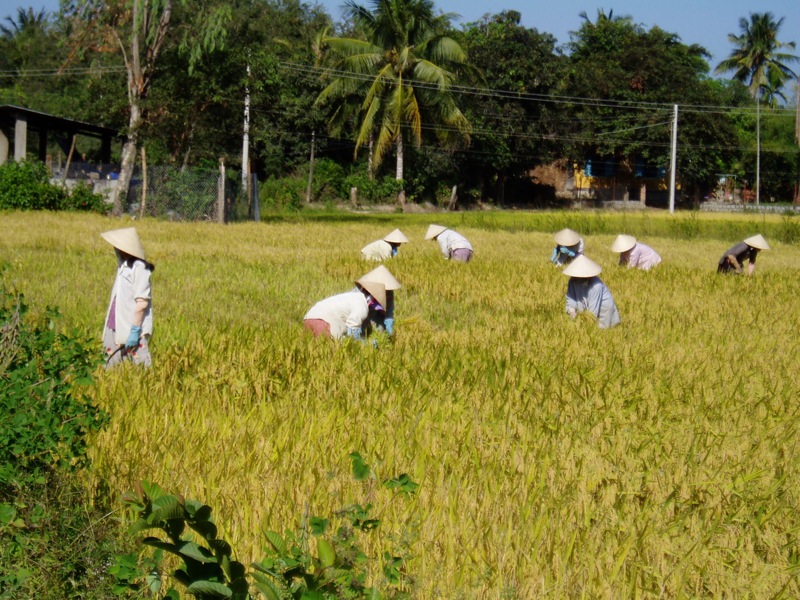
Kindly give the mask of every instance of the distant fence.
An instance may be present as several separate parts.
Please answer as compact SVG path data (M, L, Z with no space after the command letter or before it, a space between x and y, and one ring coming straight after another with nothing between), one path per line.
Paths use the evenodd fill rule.
M123 211L132 215L187 221L217 220L217 202L220 192L224 193L225 221L233 220L243 212L236 206L241 197L241 184L226 177L223 182L219 170L191 168L184 169L168 166L148 166L145 172L138 165L134 170L127 195L122 204ZM94 191L110 198L118 182L118 166L94 163L71 163L65 174L63 165L51 167L53 180L64 180L69 186L84 182L92 185Z

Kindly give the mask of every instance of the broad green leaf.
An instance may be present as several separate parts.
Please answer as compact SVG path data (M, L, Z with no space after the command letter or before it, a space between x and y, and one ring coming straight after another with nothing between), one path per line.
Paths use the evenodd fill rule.
M268 530L264 532L266 539L270 544L279 554L284 555L287 553L287 547L285 542L283 538L277 533L273 531Z
M327 530L329 526L330 522L328 519L316 517L311 517L309 520L309 528L312 534L316 536L324 534Z
M370 476L371 470L364 460L358 452L353 452L348 456L351 458L352 470L355 479L358 481L364 480Z
M336 554L335 550L329 541L323 538L317 539L317 546L320 563L325 568L332 566L335 562L336 558Z
M233 594L230 588L220 583L208 581L196 581L187 587L187 592L199 598L230 598Z
M194 542L189 541L180 546L180 554L194 559L201 562L206 563L216 562L214 555L206 548L201 546Z

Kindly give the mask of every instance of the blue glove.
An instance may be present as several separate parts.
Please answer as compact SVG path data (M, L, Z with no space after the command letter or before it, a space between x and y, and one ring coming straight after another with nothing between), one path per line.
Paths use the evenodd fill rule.
M576 253L568 248L563 246L559 247L559 252L573 258L576 256Z
M127 340L125 344L126 349L130 350L138 347L140 338L143 329L139 326L135 325L131 327L130 333Z
M352 328L348 327L347 332L347 336L351 337L356 340L361 340L362 338L362 332L361 328Z
M558 247L557 247L553 249L550 260L553 264L558 264Z
M393 335L393 329L394 319L389 317L388 317L384 319L384 323L383 324L386 331L389 335Z

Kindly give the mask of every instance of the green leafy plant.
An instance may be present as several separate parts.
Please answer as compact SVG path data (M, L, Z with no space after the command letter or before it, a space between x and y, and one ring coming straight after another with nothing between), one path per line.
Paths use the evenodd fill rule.
M56 468L72 471L87 465L86 436L100 430L108 421L107 413L91 403L80 387L92 381L91 372L99 363L99 353L90 351L91 341L79 332L60 333L55 325L60 316L56 308L48 307L42 315L31 316L22 294L7 290L4 282L0 288L0 491L11 485L18 486L39 480L46 470Z
M232 558L232 549L226 541L217 537L217 528L211 517L211 508L198 502L178 496L166 494L159 486L148 482L140 482L134 491L123 495L123 502L135 515L136 519L129 530L132 535L152 529L160 529L166 536L166 540L153 536L144 537L143 544L157 549L155 554L146 563L148 588L155 593L162 588L163 552L179 557L181 565L170 573L175 580L186 587L186 591L197 597L218 597L238 599L249 599L248 584L244 565ZM118 579L118 588L138 589L139 585L135 580L136 570L130 557L118 557L114 572ZM199 542L183 536L187 527L194 531ZM177 591L171 589L166 592L169 597L177 597Z
M58 208L62 210L94 212L104 214L110 212L112 206L105 199L101 194L94 193L91 186L86 184L79 184L70 190L62 199Z
M267 211L288 212L295 212L301 210L304 202L306 183L302 180L297 178L287 177L279 178L271 177L259 185L259 198L262 209Z
M43 163L36 161L21 161L19 162L11 162L0 166L0 209L35 210L47 209L52 210L58 209L64 201L67 195L63 188L50 184L47 168Z
M40 316L31 315L21 293L7 289L3 279L0 283L0 598L27 598L104 597L108 591L104 561L117 550L112 523L101 516L104 497L89 499L75 476L77 470L88 465L86 437L99 430L107 423L108 415L90 402L82 392L98 362L85 337L77 332L66 334L57 332L58 310L50 307Z
M211 517L211 508L196 501L165 493L159 486L148 482L140 482L134 491L123 495L123 502L133 514L134 521L129 531L134 535L152 529L162 530L163 537L148 536L143 539L142 544L157 549L153 555L138 558L134 555L119 556L110 571L116 578L116 594L147 589L154 594L161 594L166 566L164 552L178 558L180 563L170 575L195 597L250 600L250 576L256 592L269 600L291 599L377 598L402 596L400 588L407 583L403 557L384 551L382 569L384 578L380 587L367 585L371 560L361 549L359 535L370 533L379 527L381 521L371 515L372 505L353 504L336 513L332 518L307 517L298 531L287 530L282 534L266 528L263 532L267 544L266 555L259 563L253 563L249 577L241 563L233 559L232 548L225 540L217 537L217 528ZM372 470L358 453L351 453L351 459L356 479L370 477ZM390 481L401 483L412 494L418 485L403 475ZM180 598L174 587L164 591L167 598ZM385 485L389 489L399 489L397 485Z

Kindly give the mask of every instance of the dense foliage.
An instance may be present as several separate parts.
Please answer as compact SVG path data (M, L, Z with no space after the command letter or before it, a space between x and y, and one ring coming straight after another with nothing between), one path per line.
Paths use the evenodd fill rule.
M683 193L701 199L726 175L754 187L756 130L754 99L740 82L727 86L710 78L709 57L701 46L683 44L677 34L600 11L559 44L551 34L522 26L520 12L502 11L455 30L447 15L436 15L435 4L414 0L388 0L363 8L353 2L347 22L335 24L322 8L291 0L213 0L200 6L192 0L134 4L151 11L149 19L131 20L122 0L106 0L107 11L95 11L83 0L66 4L59 14L23 12L9 18L0 38L0 101L120 129L146 148L151 164L215 167L220 158L232 169L243 169L245 103L249 103L249 168L263 180L305 179L313 144L316 155L367 176L394 176L411 199L441 202L456 185L461 199L499 203L554 199L553 181L530 178L532 170L557 163L564 171L598 164L630 187L643 178L661 178L668 166L673 105L678 104L678 171ZM763 141L763 188L766 197L789 201L797 178L798 144L776 149L769 128ZM775 99L793 101L787 82L794 44L772 41L783 67L765 71L763 115L791 124L795 114ZM146 85L131 98L126 90L131 60L126 63L118 39L127 44L138 21L154 26L169 11L169 20L159 34L142 30ZM774 31L783 20L771 19L757 30ZM98 149L90 144L80 151L93 161ZM348 187L337 188L338 200L347 199ZM52 153L64 152L51 141Z
M88 465L87 436L99 431L108 421L107 413L93 404L86 395L86 386L97 363L91 344L82 334L58 332L58 311L49 308L40 316L31 315L22 295L7 289L4 282L0 288L0 596L6 598L101 598L110 592L110 581L104 564L117 548L114 524L101 522L106 499L99 495L92 506L85 490L77 481L75 472Z
M51 183L46 165L37 161L23 161L21 162L11 162L0 166L0 209L33 210L62 210L89 211L101 213L108 212L109 206L101 195L94 193L90 187L84 184L79 184L70 189Z
M236 559L232 545L219 536L220 527L213 521L211 507L179 495L168 494L158 485L142 480L133 490L122 495L131 518L130 535L149 534L140 541L150 552L118 556L110 572L116 579L116 594L146 590L172 600L181 598L176 582L192 596L232 598L236 600L249 600L253 598L311 600L408 598L402 590L410 579L404 568L404 558L387 551L382 558L370 557L362 550L363 537L378 530L382 521L371 514L372 504L350 504L328 518L304 515L297 531L287 529L282 533L263 527L265 557L251 564L250 570ZM404 473L382 483L397 496L409 497L415 494L419 486ZM374 476L372 469L356 451L350 454L354 477L358 482ZM171 568L171 560L177 560L177 567ZM380 576L375 567L380 562Z
M23 296L5 289L5 284L1 290L0 319L0 423L0 491L34 481L51 469L70 471L86 466L86 436L101 429L107 421L108 415L89 401L82 387L91 381L91 372L98 364L97 353L91 351L91 342L77 332L67 334L58 332L56 321L60 315L56 309L50 308L41 316L30 315Z

